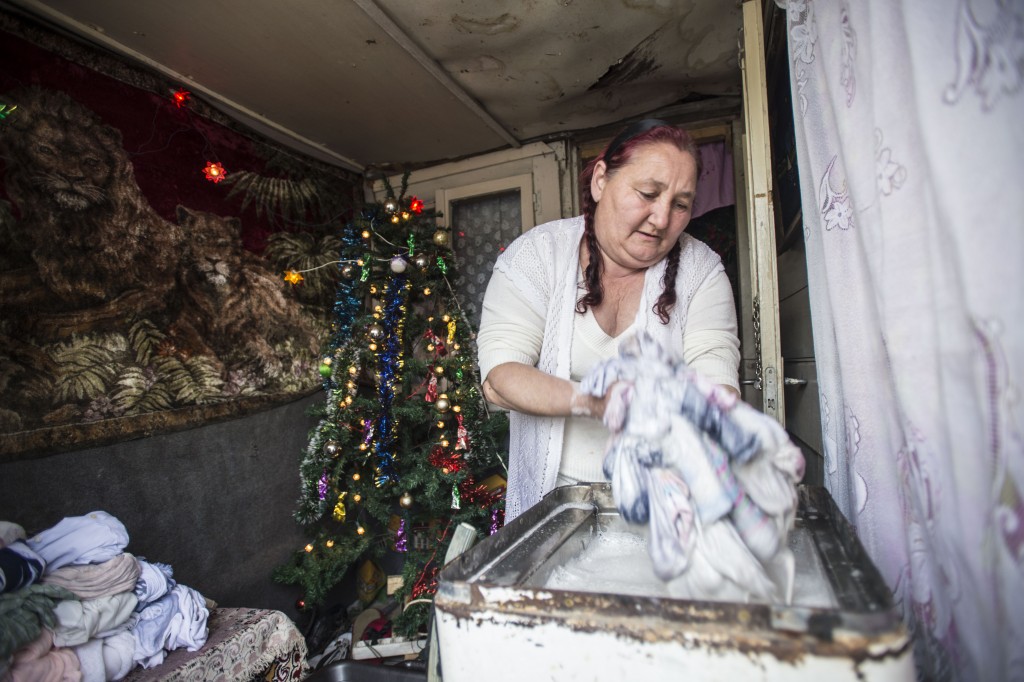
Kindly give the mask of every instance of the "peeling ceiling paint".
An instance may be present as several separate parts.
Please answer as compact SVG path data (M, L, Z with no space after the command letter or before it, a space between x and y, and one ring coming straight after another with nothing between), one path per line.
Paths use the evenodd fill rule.
M245 0L243 11L239 3L186 0L170 3L111 0L84 3L77 0L0 0L0 7L22 11L147 64L188 84L195 92L276 137L332 161L353 167L437 161L480 153L557 133L608 125L694 98L738 95L741 85L737 54L741 15L740 0L306 0L289 4L274 0Z

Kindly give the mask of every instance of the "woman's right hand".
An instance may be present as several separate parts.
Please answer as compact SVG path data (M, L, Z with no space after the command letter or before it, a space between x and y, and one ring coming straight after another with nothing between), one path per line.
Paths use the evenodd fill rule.
M586 416L602 420L607 398L587 395L579 392L578 384L548 374L534 367L515 362L508 362L494 367L488 374L483 384L483 393L486 400L500 407L531 415L555 417Z

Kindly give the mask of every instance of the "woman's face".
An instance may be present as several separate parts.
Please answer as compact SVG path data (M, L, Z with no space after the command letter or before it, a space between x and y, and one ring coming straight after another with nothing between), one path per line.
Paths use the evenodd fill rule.
M610 175L603 161L597 164L591 182L591 192L597 204L594 222L597 241L608 265L614 264L629 270L645 269L657 263L667 255L688 225L697 182L696 160L687 152L678 150L672 143L658 142L636 147L627 163Z

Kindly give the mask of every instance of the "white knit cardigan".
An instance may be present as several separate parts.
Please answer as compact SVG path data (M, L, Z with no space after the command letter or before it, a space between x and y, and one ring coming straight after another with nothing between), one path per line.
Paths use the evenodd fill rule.
M543 341L537 368L553 376L569 379L573 317L578 296L579 247L584 229L583 216L558 220L533 228L510 244L497 260L494 269L505 274L530 307L545 319ZM506 524L536 503L555 487L562 449L565 421L562 417L538 417L511 411L510 416L510 447L505 519ZM703 281L720 265L720 258L711 248L684 233L676 283L677 299L668 324L663 324L652 309L661 293L666 264L664 260L647 270L636 320L636 331L646 330L667 347L682 355L683 336L690 302Z

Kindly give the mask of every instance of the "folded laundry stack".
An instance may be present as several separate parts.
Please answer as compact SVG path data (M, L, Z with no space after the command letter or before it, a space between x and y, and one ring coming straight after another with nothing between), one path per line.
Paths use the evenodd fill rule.
M603 470L612 484L613 498L623 518L633 524L645 524L649 530L648 549L657 576L690 597L736 601L791 601L794 560L786 542L797 508L796 485L803 476L804 458L777 422L740 400L726 388L709 383L644 333L621 342L619 356L601 363L584 378L580 390L593 396L609 395L604 420L611 433Z
M149 562L125 552L129 537L123 523L104 511L95 511L83 516L65 518L56 525L29 538L18 524L0 520L0 678L3 682L63 680L101 681L122 679L136 666L150 668L160 664L168 652L182 647L194 652L204 645L208 634L206 600L196 590L176 583L170 565Z

